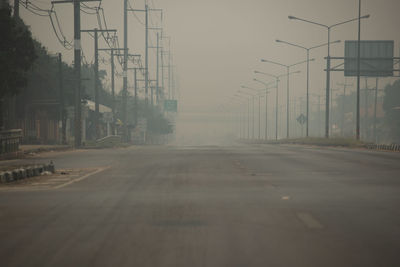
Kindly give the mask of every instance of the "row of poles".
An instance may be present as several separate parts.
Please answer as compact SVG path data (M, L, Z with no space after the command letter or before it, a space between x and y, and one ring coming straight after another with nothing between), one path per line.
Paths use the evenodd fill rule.
M289 20L295 20L306 23L325 28L327 31L327 42L325 43L309 47L286 41L280 40L276 40L276 42L301 49L306 52L306 60L290 64L286 64L265 59L261 59L261 62L267 63L285 68L287 73L276 75L260 71L254 71L255 74L262 74L276 79L272 83L268 83L255 78L253 80L262 84L266 87L262 90L258 90L247 86L240 86L244 89L249 89L257 92L256 94L265 94L266 104L267 106L269 89L275 88L275 124L275 139L278 139L278 118L279 114L278 107L279 95L278 86L281 78L286 77L286 83L287 87L286 94L286 138L290 139L290 113L289 109L290 89L290 75L298 73L301 71L290 71L294 67L305 63L307 64L306 85L306 113L305 117L306 131L306 137L309 136L309 102L310 95L309 84L309 66L311 61L315 60L310 58L310 51L325 46L327 47L327 55L326 59L327 63L326 72L325 113L325 137L329 139L330 129L330 95L331 91L330 87L331 81L330 75L331 67L330 46L340 42L340 40L334 41L332 42L330 37L332 29L351 22L358 21L358 46L357 69L357 100L356 123L356 139L360 139L360 41L361 19L366 19L370 17L370 15L361 16L361 0L359 0L359 12L358 17L330 25L327 25L310 20L288 15ZM236 98L242 98L246 95L254 96L255 94L240 90L233 96ZM268 123L266 120L265 127L267 128ZM265 119L267 120L268 116L266 114ZM268 139L266 134L264 139ZM266 113L267 113L268 108L266 108Z
M285 105L275 103L275 107L268 106L268 101L271 100L270 91L265 92L250 87L242 86L255 92L252 93L244 91L243 95L238 93L231 97L229 105L221 106L221 111L229 115L226 121L231 121L232 132L237 132L240 139L257 139L257 129L258 131L258 140L282 137L284 130L285 122L283 116L278 115L284 113ZM352 109L346 104L348 95L346 90L354 85L346 82L336 84L342 88L331 89L330 102L330 127L331 131L336 130L338 136L349 136L348 119L345 119L346 110ZM367 77L365 80L365 88L362 89L364 102L362 105L365 111L372 109L372 116L370 111L364 112L361 126L364 140L377 141L377 116L378 86L379 78L375 78L375 85L372 89L368 87ZM311 124L310 133L314 136L323 136L322 131L321 117L322 112L321 107L321 98L324 96L320 94L310 94L311 97L315 97L316 101L310 103L316 107L314 110L310 107L310 121L316 124ZM290 110L291 118L302 114L305 106L305 97L299 97L290 100ZM304 126L298 121L293 119L290 121L291 137L305 137ZM341 100L341 104L334 105L334 91L341 91L335 98ZM271 84L268 89L274 89L276 84ZM370 99L370 94L374 94L372 102ZM237 110L237 104L242 106ZM336 110L335 117L333 111ZM265 103L261 102L264 98ZM256 110L258 106L258 115ZM274 126L274 129L270 126Z
M154 97L153 86L150 86L149 71L149 49L153 48L157 49L156 76L156 103L159 104L161 95L160 90L164 88L164 68L168 68L168 99L174 98L174 92L171 92L173 71L171 47L171 37L163 35L163 28L154 28L149 26L149 11L161 12L161 21L162 19L162 9L150 9L146 2L144 10L128 8L128 0L123 0L123 20L124 24L123 37L123 48L112 47L106 48L98 48L98 34L109 33L111 32L116 33L116 29L99 29L81 30L81 14L80 5L84 2L101 2L101 0L57 0L51 1L51 5L68 3L73 5L74 43L74 79L75 83L74 102L74 131L75 147L81 147L82 143L82 116L81 63L82 52L81 37L81 33L94 33L94 47L95 55L94 67L95 115L94 122L96 130L96 138L100 137L99 128L99 78L98 80L99 66L98 57L99 51L107 51L111 53L111 87L113 102L111 106L114 120L113 129L115 125L115 71L114 56L123 56L123 67L122 111L123 131L123 139L128 140L127 116L128 82L127 70L134 70L134 78L135 124L137 124L137 80L137 71L141 71L144 75L145 89L145 98L146 112L149 107L149 87L151 92L150 96L151 98L150 104L153 109L154 103ZM128 68L128 57L140 57L140 55L129 54L128 41L128 12L145 12L145 67L141 67ZM157 43L156 47L149 47L149 30L157 30ZM14 0L14 17L19 18L19 10L20 0ZM160 44L163 39L168 39L168 50L164 51ZM168 55L168 64L164 65L164 55ZM63 100L61 106L62 113L64 113ZM161 67L161 85L159 78L160 72ZM63 62L59 53L59 62ZM62 90L62 82L59 89ZM64 117L65 113L60 116Z

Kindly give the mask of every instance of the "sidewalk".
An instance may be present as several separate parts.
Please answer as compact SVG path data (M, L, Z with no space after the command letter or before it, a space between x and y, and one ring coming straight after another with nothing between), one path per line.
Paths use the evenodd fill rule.
M35 155L43 152L62 151L71 150L72 148L71 146L63 145L20 145L18 152L0 155L0 170L8 169L14 167L14 166L29 165L32 163L40 162L40 160L33 157L31 157Z
M34 154L42 152L59 151L63 151L72 149L72 147L67 145L20 145L19 147L22 154Z

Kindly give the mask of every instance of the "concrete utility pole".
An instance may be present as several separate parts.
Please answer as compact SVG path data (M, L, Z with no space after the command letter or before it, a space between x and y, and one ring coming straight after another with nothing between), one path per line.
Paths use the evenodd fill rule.
M165 87L164 69L165 65L164 67L164 59L163 54L164 56L164 51L162 47L161 48L160 52L161 68L161 86L164 93L165 93L165 92L164 88L165 89L164 85ZM161 37L162 39L162 36Z
M20 0L14 0L14 18L19 18L19 4ZM4 2L6 2L5 0Z
M369 115L368 117L369 101L368 96L370 88L369 90L368 85L368 79L369 78L365 77L365 101L364 108L365 112L364 117L364 128L365 140L368 140L369 138Z
M379 90L378 87L379 78L377 76L376 81L375 93L374 106L374 113L373 130L373 140L376 144L377 142L377 133L376 129L377 119L377 106L378 90Z
M128 68L128 70L134 70L134 107L134 123L136 128L138 121L138 89L137 82L140 80L138 79L137 78L137 71L140 70L144 72L145 70L144 68L135 67L131 68ZM135 56L139 56L137 55L132 55Z
M159 43L160 39L158 31L157 34L157 40L156 47L157 45L156 52L156 100L157 106L159 103L159 49L160 51Z
M112 129L112 133L115 134L115 102L116 104L115 97L115 67L114 56L117 55L113 52L115 51L119 52L125 50L121 48L105 48L103 49L98 49L98 51L110 51L111 55L110 54L111 58L111 83L112 101L112 110L113 118Z
M58 58L59 78L59 91L60 111L60 115L62 127L61 132L61 142L62 144L66 144L66 124L65 107L64 98L63 81L62 62L62 54L60 53L58 53Z
M360 72L361 63L360 59L361 53L361 25L361 0L359 0L359 4L358 25L358 31L357 52L357 87L356 114L356 139L360 141L360 78L361 70Z
M153 29L157 29L158 30L162 28L150 28L149 25L149 11L161 11L161 15L163 10L159 9L149 9L149 8L146 2L144 10L136 9L130 9L127 11L138 12L145 12L145 101L146 109L148 106L148 99L149 79L149 59L148 52L150 47L149 46L149 30ZM151 104L153 107L153 90L151 87ZM161 17L162 19L162 14Z
M92 30L81 30L81 32L93 32L94 34L94 84L95 106L95 118L94 122L95 126L95 133L96 139L100 139L100 131L99 120L100 116L99 107L99 69L98 54L99 50L98 45L98 33L101 32L101 33L106 32L116 32L116 30L115 29L105 30L100 30L96 28Z
M160 35L158 31L157 34L157 42L156 46L151 46L148 48L155 48L156 50L156 88L155 86L156 92L156 102L158 105L159 97L159 61L160 45ZM154 87L150 86L151 92L151 106L155 105L154 104L153 102L154 97L153 88ZM149 30L162 30L162 28L149 28ZM150 82L149 79L148 81Z
M171 67L172 63L171 56L171 40L169 37L168 54L168 95L169 95L168 99L171 99Z
M126 141L128 140L127 115L127 72L128 50L128 41L127 20L127 1L129 0L124 0L124 13L123 17L124 27L124 42L123 71L123 81L122 102L122 109L123 131L123 140Z
M148 78L149 70L149 61L148 54L149 46L148 41L149 43L148 26L149 26L148 21L148 6L146 2L145 9L145 100L146 110L148 106L148 91L149 83L148 85L149 76ZM151 101L151 105L153 106L153 98Z
M347 84L346 82L344 83L338 83L338 86L343 86L342 106L341 119L341 136L344 136L344 127L345 113L345 109L346 107L345 102L346 92L347 86L353 86L353 84Z
M75 100L74 129L75 141L74 139L75 147L77 148L81 147L82 137L82 131L81 98L81 31L80 8L80 2L87 2L102 1L100 0L61 0L59 1L52 1L51 4L73 3L74 23L74 56L75 94L74 98Z
M138 120L138 110L137 106L138 102L137 99L138 101L137 88L138 90L137 83L137 68L134 68L134 119L135 127L137 126Z

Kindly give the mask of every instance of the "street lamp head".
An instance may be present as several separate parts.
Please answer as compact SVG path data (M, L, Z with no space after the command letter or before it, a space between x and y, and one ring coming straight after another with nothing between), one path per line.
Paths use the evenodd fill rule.
M261 59L261 62L267 62L267 60L263 59Z
M281 40L277 39L276 38L276 42L281 43L279 42L283 42Z
M289 14L288 19L298 19L296 17L290 15Z
M361 17L362 19L367 18L371 17L370 16L370 14L366 14L368 15L365 15Z

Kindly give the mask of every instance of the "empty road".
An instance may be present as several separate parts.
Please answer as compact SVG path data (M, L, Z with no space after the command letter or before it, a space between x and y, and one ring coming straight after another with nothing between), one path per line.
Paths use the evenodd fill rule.
M57 187L48 186L39 190L29 184L21 186L23 190L3 186L0 190L0 266L137 266L141 267L170 266L194 267L199 266L305 266L343 266L400 266L400 153L272 145L255 146L238 145L236 146L180 147L166 146L134 147L125 149L93 150L42 154L34 160L48 162L51 158L59 169L89 169L88 174L73 182Z

